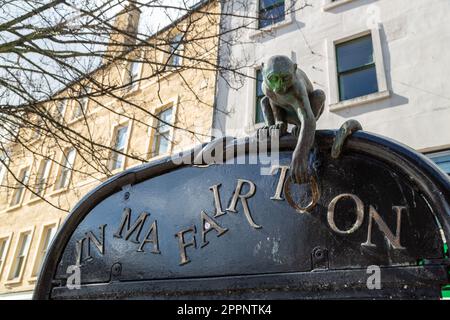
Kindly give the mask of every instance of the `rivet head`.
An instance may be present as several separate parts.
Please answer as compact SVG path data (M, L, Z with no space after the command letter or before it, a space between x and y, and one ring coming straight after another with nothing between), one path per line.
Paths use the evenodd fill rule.
M115 263L112 267L112 273L115 277L116 276L121 274L122 267L120 263Z
M314 248L313 254L316 259L322 259L324 257L324 253L322 249L320 248L316 248L315 250Z
M125 192L124 197L125 200L128 200L130 196L130 193L129 192Z

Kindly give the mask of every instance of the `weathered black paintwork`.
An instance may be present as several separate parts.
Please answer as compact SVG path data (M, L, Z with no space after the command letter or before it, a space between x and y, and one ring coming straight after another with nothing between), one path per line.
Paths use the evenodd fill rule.
M318 131L316 138L319 149L318 177L321 193L319 204L309 214L299 214L285 201L272 200L280 172L273 176L260 176L260 165L212 165L208 167L176 165L168 158L130 169L110 179L85 196L74 208L54 240L44 263L34 295L35 299L114 298L132 299L205 298L438 298L441 286L448 282L448 261L443 252L443 242L450 237L450 181L430 160L408 148L392 141L366 132L357 132L348 140L344 154L336 161L329 155L335 131ZM200 212L204 210L212 216L215 208L210 186L221 183L220 192L223 209L227 208L238 178L254 181L257 193L248 200L252 217L263 228L253 229L246 220L240 202L236 213L228 212L215 220L227 230L220 238L212 231L206 236L210 244L200 249ZM343 193L354 193L364 202L365 218L362 226L352 235L341 235L332 231L327 222L327 208L332 198ZM151 254L149 245L145 253L136 251L138 245L130 241L114 238L125 207L131 208L133 222L141 211L150 212L144 230L156 219L158 224L160 254ZM76 261L75 243L89 230L98 235L98 226L106 224L104 256L92 249L94 259L81 265L82 289L70 290L65 287L67 267ZM366 242L369 204L376 209L391 229L395 229L396 221L391 206L406 206L407 210L402 218L401 239L404 250L394 250L375 226L371 237L377 248L362 247L361 243ZM186 250L191 262L182 267L175 233L191 225L197 226L197 249L190 247ZM336 224L343 230L354 224L353 203L343 201L337 209ZM382 266L382 290L368 290L366 268L370 265ZM288 166L296 140L288 136L281 139L280 163ZM292 186L301 195L308 194L307 190ZM248 140L234 141L234 145L248 143Z

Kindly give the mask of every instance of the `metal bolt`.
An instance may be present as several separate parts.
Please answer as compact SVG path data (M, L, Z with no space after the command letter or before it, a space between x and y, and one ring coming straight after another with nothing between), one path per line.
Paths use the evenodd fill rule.
M120 263L115 263L112 267L112 275L115 276L119 276L121 273L122 267Z
M313 253L314 257L317 259L322 259L324 255L324 253L322 249L320 248L316 248Z
M125 192L124 197L125 200L128 200L130 196L130 193L129 192Z

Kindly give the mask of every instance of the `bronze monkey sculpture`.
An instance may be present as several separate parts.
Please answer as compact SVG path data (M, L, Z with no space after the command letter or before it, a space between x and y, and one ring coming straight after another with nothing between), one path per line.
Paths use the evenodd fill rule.
M307 183L311 181L308 165L308 158L314 143L316 126L316 122L324 110L325 94L321 89L314 90L312 84L305 73L286 56L277 55L271 57L263 67L263 80L262 89L265 96L261 101L261 108L264 116L265 126L261 128L258 134L263 130L279 129L281 136L287 132L287 124L294 124L292 133L299 137L293 154L291 164L291 175L295 183ZM362 129L360 124L355 120L349 120L343 124L337 133L331 151L332 157L336 159L340 156L346 140L353 132ZM209 142L195 158L194 164L203 164L204 154L210 154L220 144L224 144L231 137L222 137ZM224 153L220 153L219 157L223 158Z
M312 84L305 73L300 69L287 56L277 55L271 57L263 67L263 82L262 89L265 96L261 101L261 107L265 121L265 126L263 130L267 129L269 130L276 129L280 130L280 135L286 134L287 128L287 124L291 124L295 125L292 133L298 136L298 141L292 157L291 168L291 176L296 183L305 183L309 182L308 164L308 157L314 142L316 123L323 111L325 100L325 93L320 89L314 90Z

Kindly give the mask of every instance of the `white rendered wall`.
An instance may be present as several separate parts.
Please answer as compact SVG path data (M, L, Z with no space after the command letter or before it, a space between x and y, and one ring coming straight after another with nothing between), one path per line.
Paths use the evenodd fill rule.
M260 34L251 30L240 30L239 38L242 43L230 47L222 44L220 56L223 62L239 61L248 66L239 71L254 77L256 67L272 55L283 54L294 58L298 64L308 75L316 88L322 88L327 94L327 105L318 123L317 129L336 129L345 121L352 118L360 121L366 131L377 133L394 139L423 152L450 148L450 20L450 0L339 0L345 4L324 11L327 0L307 0L313 7L307 7L293 14L283 23L268 34ZM330 43L374 28L378 30L384 67L377 64L377 74L384 74L389 95L375 101L365 101L335 110L330 110L330 85L334 79L333 70L333 61L330 57ZM217 92L214 127L230 135L239 136L251 134L254 130L255 80L242 77L242 86L235 90L219 76ZM228 0L223 9L228 11L232 5L234 13L256 14L256 0L247 1L251 7L241 9L236 3L242 0ZM242 22L237 18L224 18L223 28L234 26ZM306 1L297 1L296 6L301 6Z

